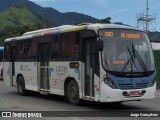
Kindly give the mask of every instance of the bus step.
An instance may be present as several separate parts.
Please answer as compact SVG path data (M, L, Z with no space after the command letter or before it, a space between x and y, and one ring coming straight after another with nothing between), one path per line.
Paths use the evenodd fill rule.
M49 90L45 89L41 89L40 92L40 94L47 95L49 94Z
M95 98L90 96L85 96L86 97L83 99L88 100L94 101Z

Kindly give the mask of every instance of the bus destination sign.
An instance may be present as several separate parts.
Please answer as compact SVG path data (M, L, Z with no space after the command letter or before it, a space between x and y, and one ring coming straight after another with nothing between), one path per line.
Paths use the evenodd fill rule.
M116 32L106 31L108 32L104 32L105 37L110 38L118 38L116 37L123 39L132 39L139 40L141 37L141 35L137 33L133 33L123 32Z

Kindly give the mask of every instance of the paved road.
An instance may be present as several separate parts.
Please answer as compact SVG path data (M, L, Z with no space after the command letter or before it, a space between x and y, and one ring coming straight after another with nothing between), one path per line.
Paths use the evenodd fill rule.
M28 96L20 96L17 92L16 88L11 88L7 86L4 85L2 81L0 81L0 111L90 111L90 112L92 115L91 110L95 116L96 112L94 111L112 111L113 113L117 111L123 112L126 111L132 111L136 113L138 111L160 111L160 97L158 96L154 99L150 100L146 100L139 102L138 101L134 102L127 102L123 103L120 105L114 105L102 103L89 102L85 102L82 106L74 106L67 104L69 103L64 102L63 97L59 96L51 95L48 96L40 95L37 93L33 93ZM85 119L90 120L97 120L102 119L106 120L109 119L109 117L102 117L98 118L92 117L73 117L69 116L71 117L62 117L66 120L81 120ZM115 117L110 118L110 119L115 120L113 119L126 120L124 119L128 120L128 118L127 117L123 118L122 117L116 118L116 115L115 113ZM66 113L62 112L60 112L56 114L59 114L63 116L67 116ZM40 120L51 120L54 118L40 118ZM60 117L56 117L53 119L61 120L62 118ZM150 118L146 118L144 119L146 120L150 120ZM0 118L0 120L7 119L5 118ZM154 120L158 120L158 118L154 118ZM28 119L32 120L31 118L25 118ZM137 118L139 119L143 119L145 118ZM137 119L135 118L129 118L132 119ZM33 118L33 120L36 119L37 118ZM14 120L13 117L12 120ZM17 118L14 119L17 120ZM25 120L24 117L23 120Z

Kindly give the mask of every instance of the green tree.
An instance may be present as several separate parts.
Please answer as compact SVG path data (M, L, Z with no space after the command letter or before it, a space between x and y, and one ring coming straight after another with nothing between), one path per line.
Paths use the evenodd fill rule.
M44 28L43 24L39 22L40 23L37 23L33 25L28 25L30 24L18 26L7 26L2 30L0 30L0 46L4 46L4 40L8 38L12 38L15 37L20 36L26 32L33 31L34 30L43 29ZM51 24L48 23L47 25L46 23L47 27L52 27Z
M106 17L108 18L100 19L96 22L104 24L106 23L110 24L111 22L111 17Z
M84 23L87 23L85 21L81 20L79 21L78 21L74 24L76 25Z

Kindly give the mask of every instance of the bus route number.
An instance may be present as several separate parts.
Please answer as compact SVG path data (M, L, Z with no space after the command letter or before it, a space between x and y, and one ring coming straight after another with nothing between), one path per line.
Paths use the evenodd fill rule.
M108 37L113 37L114 33L113 35L113 32L105 32L105 36Z

